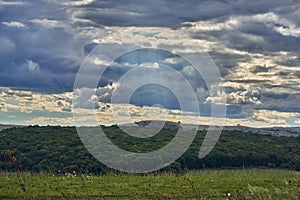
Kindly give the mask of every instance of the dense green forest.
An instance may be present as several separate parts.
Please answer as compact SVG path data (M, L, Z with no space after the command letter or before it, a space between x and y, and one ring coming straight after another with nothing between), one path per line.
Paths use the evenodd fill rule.
M205 135L204 131L198 131L198 133L189 149L175 162L161 171L167 170L179 173L189 170L208 168L239 168L246 167L279 168L296 170L300 171L300 137L281 137L233 131L223 131L219 140L213 150L203 159L198 159L198 153ZM43 127L35 126L28 126L30 127L5 129L0 132L0 147L1 151L8 149L12 151L22 171L39 172L44 171L56 174L73 172L99 174L110 172L111 170L92 157L82 144L80 139L74 127L47 126ZM134 152L145 152L160 148L170 141L176 135L176 130L163 129L157 134L150 138L136 138L123 133L116 125L108 127L103 127L105 132L112 142L124 149ZM8 158L2 153L0 156L0 171L13 171L14 169Z

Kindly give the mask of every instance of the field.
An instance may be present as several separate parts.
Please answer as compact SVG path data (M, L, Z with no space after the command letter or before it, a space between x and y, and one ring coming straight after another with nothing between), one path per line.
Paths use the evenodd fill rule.
M208 170L194 171L179 175L175 174L167 173L139 175L125 174L113 174L101 176L96 176L69 174L58 176L43 173L35 174L26 173L22 174L25 184L26 192L22 191L15 173L1 173L0 178L0 199L101 199L290 199L300 199L300 172L283 170L257 169L242 169L240 170Z

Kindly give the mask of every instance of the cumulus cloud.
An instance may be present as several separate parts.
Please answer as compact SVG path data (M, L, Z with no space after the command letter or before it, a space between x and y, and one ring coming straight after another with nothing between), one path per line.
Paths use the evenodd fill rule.
M259 101L260 95L260 91L258 90L248 90L244 88L226 88L226 94L221 92L218 92L216 96L206 98L206 102L224 103L229 104L260 104L261 102ZM222 101L223 98L227 100L226 101Z
M300 53L299 45L300 41L300 4L292 0L283 1L275 0L264 0L257 2L243 0L235 1L199 1L194 0L189 2L165 0L156 0L149 3L132 0L128 1L112 0L95 1L91 0L69 1L35 1L30 2L10 1L0 1L1 18L0 41L0 86L12 87L18 89L24 89L40 93L46 92L54 94L72 91L75 78L80 65L87 54L99 44L109 52L114 52L119 48L125 48L129 46L172 49L172 52L183 56L205 52L209 52L220 72L226 90L210 96L204 81L185 60L178 56L172 56L163 51L151 52L139 52L135 55L126 55L111 64L104 59L95 57L90 58L91 70L85 75L87 83L99 68L112 64L105 72L96 88L92 89L82 101L94 103L98 100L97 108L107 109L100 103L106 103L110 101L113 89L127 86L116 84L119 79L133 68L140 67L151 69L159 69L160 65L166 65L180 73L188 80L198 97L200 107L205 114L210 112L208 103L225 104L228 108L228 116L238 118L251 116L259 110L273 110L277 112L299 112L297 104L299 97L299 85L300 73L298 69ZM175 97L165 90L153 86L141 89L136 92L132 102L140 106L144 106L165 99L163 104L175 109L178 103L172 100ZM63 100L55 100L52 106L57 111L70 110L70 102ZM166 81L174 82L179 81L171 78ZM8 106L1 103L1 109ZM1 94L9 95L6 91ZM227 101L223 102L225 96ZM180 87L180 82L176 84Z
M12 110L21 111L25 113L29 113L42 111L53 112L57 112L59 113L65 110L69 110L70 112L72 95L71 93L56 94L50 95L52 94L44 94L30 91L10 89L11 88L2 88L0 91L0 100L2 100L6 108Z
M32 97L32 92L30 91L14 90L9 89L11 88L2 88L0 91L1 92L1 96L4 97L12 97L10 98L17 97L28 97L30 100Z
M74 122L71 111L72 97L72 93L50 94L46 94L21 90L16 90L8 88L0 88L0 115L3 123L13 122L17 124L34 124L47 125L51 124L68 125L98 125L100 124L109 125L117 123L120 124L144 120L161 120L163 115L164 120L177 122L182 120L181 117L182 114L187 122L195 123L199 120L201 124L209 124L213 118L204 116L198 116L193 113L185 112L156 107L154 111L152 106L138 106L127 104L115 104L101 103L95 110L83 108L73 108L75 113L81 113ZM283 112L272 110L266 110L260 109L242 118L230 118L225 119L225 125L234 125L238 124L250 126L290 126L295 125L300 118L299 112ZM87 88L79 93L84 93L95 94L88 97L89 101L97 102L97 98L102 96L103 92L91 91L89 93ZM237 113L240 107L230 106L228 112L233 114Z

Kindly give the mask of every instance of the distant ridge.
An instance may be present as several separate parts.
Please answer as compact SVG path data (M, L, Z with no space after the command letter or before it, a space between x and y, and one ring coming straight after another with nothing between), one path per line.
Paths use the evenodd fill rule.
M223 126L222 130L227 131L237 131L247 133L253 133L266 135L281 136L289 136L300 137L300 127L266 127L258 128L250 127L239 125L235 126ZM145 121L139 121L132 123L122 124L122 126L135 127L144 127L161 128L161 124L164 124L164 129L177 130L180 126L181 125L180 121L176 122L170 121L148 120L143 120ZM23 127L27 127L24 125L0 124L0 132L4 129L12 128L14 127L18 128ZM203 131L207 130L209 127L209 125L199 125L197 130ZM191 127L193 128L197 125L191 124L185 124L186 127ZM217 126L213 126L210 128L214 129L214 127L219 129L221 127Z
M5 129L16 127L17 128L22 127L26 127L22 125L13 125L7 124L9 125L0 124L0 131L4 130Z
M300 136L300 127L268 127L258 128L250 127L239 125L235 126L223 126L223 130L230 131L238 131L246 133L250 132L253 133L261 134L265 135L282 136L293 136L297 137ZM133 124L124 124L124 125L128 126L132 126L147 127L150 123L152 127L156 125L154 124L159 124L163 123L162 121L154 120L152 121L148 120L146 121L140 121L136 122ZM164 128L174 130L179 128L180 124L180 122L176 122L166 121L164 127ZM199 125L197 130L201 130L203 131L208 129L210 125ZM219 127L217 126L212 126L212 130L215 127ZM194 125L190 124L192 125L190 126L196 126ZM157 122L155 123L152 122Z

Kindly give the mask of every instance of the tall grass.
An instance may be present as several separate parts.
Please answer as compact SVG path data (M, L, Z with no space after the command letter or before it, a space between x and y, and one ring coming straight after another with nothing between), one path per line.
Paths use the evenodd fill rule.
M26 192L25 181L23 176L22 175L20 167L17 161L17 158L14 156L12 151L8 149L7 149L3 151L3 153L11 162L14 167L15 167L17 180L20 187L25 194Z
M287 199L296 200L300 199L300 176L299 172L280 170L243 169L245 170L211 170L193 171L181 175L169 173L136 175L132 174L112 174L101 176L70 174L59 176L44 173L36 174L25 173L27 198L36 199ZM0 174L0 199L11 198L20 198L22 195L14 184L17 178L14 174L8 173Z

